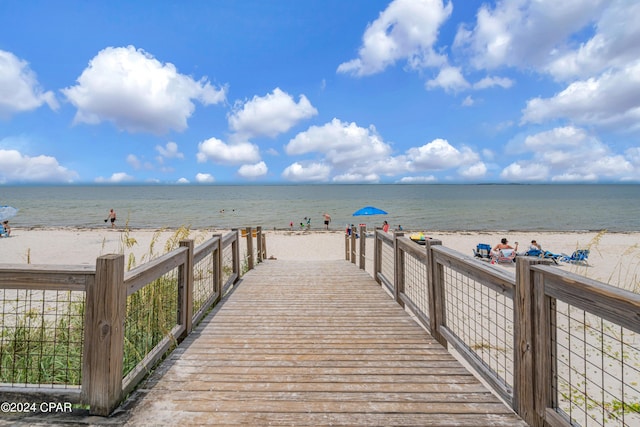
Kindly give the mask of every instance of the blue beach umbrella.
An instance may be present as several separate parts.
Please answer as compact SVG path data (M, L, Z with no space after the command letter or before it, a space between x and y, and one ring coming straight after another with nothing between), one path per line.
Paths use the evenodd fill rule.
M356 216L362 216L381 215L386 215L387 213L385 211L375 207L371 206L366 206L356 211L351 215Z
M17 214L18 210L18 209L11 206L5 206L0 206L0 221L3 221L13 217Z

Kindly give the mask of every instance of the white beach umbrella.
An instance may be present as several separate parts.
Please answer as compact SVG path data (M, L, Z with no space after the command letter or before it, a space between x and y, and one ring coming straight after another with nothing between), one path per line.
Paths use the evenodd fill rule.
M19 209L15 208L11 206L5 206L0 206L0 221L3 221L13 217L16 215Z

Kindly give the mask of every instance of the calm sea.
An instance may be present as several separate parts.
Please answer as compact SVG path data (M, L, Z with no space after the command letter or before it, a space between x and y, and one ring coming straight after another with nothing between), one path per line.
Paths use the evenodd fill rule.
M348 224L366 223L369 227L381 225L385 219L394 227L401 225L408 230L501 230L564 231L585 230L640 231L640 185L377 185L272 185L110 186L0 186L0 205L11 205L20 209L18 215L10 220L13 226L27 228L73 227L86 228L104 227L109 208L115 209L118 215L118 226L127 224L132 228L173 228L183 225L193 228L229 228L261 225L266 229L287 229L292 221L297 229L305 217L311 218L312 229L323 229L322 213L328 212L332 218L331 229L342 229ZM389 215L368 217L353 217L352 212L369 204L387 211Z

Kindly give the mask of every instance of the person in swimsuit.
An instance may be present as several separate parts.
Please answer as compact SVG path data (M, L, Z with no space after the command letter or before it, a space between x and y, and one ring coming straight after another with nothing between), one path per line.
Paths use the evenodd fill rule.
M115 228L116 214L114 210L112 209L111 208L108 217L108 219L111 223L111 227L114 228Z
M328 230L329 228L329 224L331 220L331 216L327 213L324 213L323 215L324 219L325 229Z

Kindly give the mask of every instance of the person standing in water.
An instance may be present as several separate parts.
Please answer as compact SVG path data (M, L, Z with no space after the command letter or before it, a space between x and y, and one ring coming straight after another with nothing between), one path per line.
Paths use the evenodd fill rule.
M115 228L116 214L117 213L113 210L115 209L110 209L110 211L108 217L105 221L105 222L110 221L111 223L111 228Z
M328 230L329 228L329 224L331 221L331 216L327 213L325 213L323 214L324 220L325 229Z

